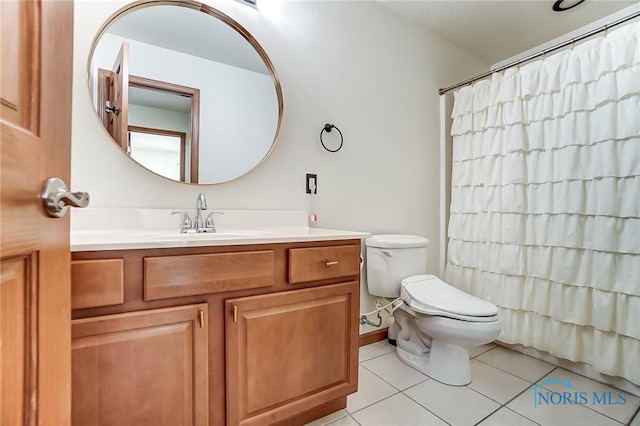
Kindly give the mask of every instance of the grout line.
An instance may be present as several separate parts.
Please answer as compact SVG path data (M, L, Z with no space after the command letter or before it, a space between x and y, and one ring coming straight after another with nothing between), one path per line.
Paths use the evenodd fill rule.
M523 414L516 411L515 410L505 406L504 409L508 410L521 417L528 420L537 425L543 426L541 424L523 415Z
M357 425L361 426L361 424L350 415L348 415Z
M477 354L470 359L475 359L480 356L498 347L495 343L492 343L494 346L490 348L489 348L482 352Z
M403 391L419 384L424 382L428 380L431 378L416 370L415 373L424 376L424 379L419 382L412 385L404 389L398 389L397 387L390 383L381 376L375 372L369 369L366 366L362 365L360 365L364 368L369 372L390 386L395 389L399 392L405 392Z
M467 388L472 391L473 391L482 396L500 405L500 407L504 406L504 404L487 395L484 394L480 391L473 388L468 385L463 386Z
M547 375L552 373L554 371L559 367L552 364L546 363L554 367L551 370L546 373L545 373L537 379L533 381L530 380L517 375L511 372L504 370L501 368L492 364L483 361L479 359L474 358L474 360L476 360L504 372L509 374L520 379L530 383L535 384ZM535 360L537 360L537 359L524 354L521 354L526 356Z
M621 425L625 425L626 424L621 421L616 419L607 414L600 412L592 408L588 405L578 405L580 406L590 410L598 414L608 418L612 420Z
M374 402L370 404L356 410L352 413L351 413L347 411L347 414L350 416L374 405L378 403L388 399L403 392L399 391L382 399ZM346 412L346 407L345 410Z
M504 407L500 405L500 406L480 420L473 425L477 425L476 426L485 420L489 417L496 413L498 411Z
M633 415L627 424L627 426L630 426L632 422L633 424L634 419L638 418L640 421L640 406L639 406L635 413L635 415Z
M392 387L396 392L390 395L379 400L373 402L363 407L356 410L352 413L348 411L346 407L345 408L346 413L351 416L353 414L363 410L376 404L380 402L390 398L400 393L402 393L403 392L396 389L396 388L392 386Z
M421 407L428 411L446 424L451 426L451 423L450 423L438 415L427 407L422 404L411 397L410 395L404 394L404 392L402 392L402 394Z
M522 413L519 412L514 409L507 407L507 405L526 392L532 389L535 384L536 383L531 383L531 386L528 387L513 397L504 404L503 407L510 410L519 415L536 424L540 424L528 417ZM550 374L557 369L559 368L556 366L548 373L546 374Z
M360 426L362 425L351 416L352 415L347 414L347 415L328 423L321 426L330 426L346 418L347 417L352 418L350 419L358 425Z
M360 360L359 358L359 364L363 363L361 362L366 362L380 357L388 354L394 352L393 348L392 350L389 351L372 357L365 360ZM372 345L378 343L377 341L376 343L372 343Z

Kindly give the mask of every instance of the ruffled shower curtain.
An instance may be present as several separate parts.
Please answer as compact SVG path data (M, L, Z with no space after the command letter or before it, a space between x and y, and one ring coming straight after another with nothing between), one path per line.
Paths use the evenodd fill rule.
M522 344L564 359L591 364L600 373L622 377L640 386L640 36L635 23L539 61L506 71L455 92L452 116L453 160L446 279L457 287L498 305L503 327L498 340L510 344Z

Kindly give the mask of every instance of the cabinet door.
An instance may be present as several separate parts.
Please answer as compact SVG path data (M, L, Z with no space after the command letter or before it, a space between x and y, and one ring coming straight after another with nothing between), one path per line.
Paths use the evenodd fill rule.
M229 300L225 301L226 317L227 407L227 425L269 425L353 392L357 391L359 283L353 282Z
M208 425L208 412L207 303L180 307L151 310L72 321L72 423L78 426L107 425L154 425Z

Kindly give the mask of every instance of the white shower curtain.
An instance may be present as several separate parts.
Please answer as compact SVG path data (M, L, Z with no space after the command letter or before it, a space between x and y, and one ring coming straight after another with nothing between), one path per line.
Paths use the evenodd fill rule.
M547 58L498 74L456 92L452 115L453 157L448 253L446 279L455 286L498 305L503 326L498 340L511 344L521 344L571 361L588 363L604 375L620 376L640 386L640 39L637 22Z

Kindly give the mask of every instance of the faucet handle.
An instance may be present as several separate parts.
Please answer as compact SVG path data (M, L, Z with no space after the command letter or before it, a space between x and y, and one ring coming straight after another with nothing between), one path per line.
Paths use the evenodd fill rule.
M215 214L219 214L224 215L224 212L218 211L214 211L210 212L206 220L206 222L205 226L208 228L214 228L215 230L215 224L213 220L213 215Z
M170 214L176 214L180 213L184 214L182 223L181 232L185 233L185 232L193 227L193 223L189 215L186 211L182 210L175 210Z

